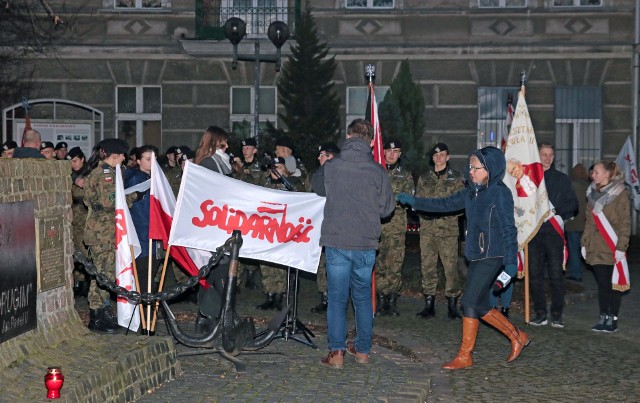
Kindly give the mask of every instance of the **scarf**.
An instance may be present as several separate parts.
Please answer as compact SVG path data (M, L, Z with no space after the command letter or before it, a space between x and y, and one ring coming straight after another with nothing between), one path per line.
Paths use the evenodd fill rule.
M229 156L221 149L217 149L214 155L210 157L215 161L217 165L220 169L220 173L228 176L232 174L231 164L230 163Z
M612 202L625 189L624 180L622 179L618 179L608 184L599 190L596 189L596 184L592 183L587 190L587 206L596 214L600 213L606 205Z

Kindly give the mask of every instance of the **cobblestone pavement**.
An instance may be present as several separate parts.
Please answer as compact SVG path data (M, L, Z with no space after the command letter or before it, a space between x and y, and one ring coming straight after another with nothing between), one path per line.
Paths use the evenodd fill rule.
M319 301L314 282L307 278L301 279L301 292L299 302L299 318L314 331L318 350L293 340L276 339L266 348L252 353L244 352L239 356L247 365L247 372L237 373L231 364L216 354L180 357L184 373L179 378L163 385L144 398L140 402L199 401L363 401L494 402L499 401L552 402L577 401L640 401L640 370L636 362L640 356L640 298L634 288L623 298L618 331L612 335L590 331L598 316L594 279L590 272L585 272L584 291L568 296L564 329L526 326L522 315L512 314L512 319L532 337L532 343L514 363L506 364L506 358L510 350L509 340L489 327L481 324L474 354L474 368L457 371L444 371L439 366L457 354L461 336L461 321L447 320L445 304L436 305L436 318L425 320L414 316L422 307L422 299L402 296L398 304L402 316L376 318L374 325L375 341L370 365L359 365L350 357L346 356L344 371L322 367L318 362L326 352L326 317L322 314L312 314L308 310ZM243 289L238 299L238 311L242 316L267 317L274 313L254 309L264 299L261 292ZM636 241L631 258L632 285L640 279L635 273L640 267ZM195 304L183 302L173 305L175 312L195 311ZM177 346L180 353L193 351L182 346ZM161 325L157 333L165 332Z

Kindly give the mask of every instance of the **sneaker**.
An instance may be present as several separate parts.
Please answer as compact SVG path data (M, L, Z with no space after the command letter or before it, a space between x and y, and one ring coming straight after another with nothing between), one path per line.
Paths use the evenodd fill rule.
M346 353L354 357L357 363L362 364L368 364L369 360L369 356L368 354L360 353L356 351L354 342L353 341L349 341L348 340L347 345Z
M598 331L596 332L604 331L606 322L608 318L608 315L604 314L600 314L598 323L592 327L592 331Z
M615 332L617 329L617 318L610 316L607 319L603 329L604 332L611 333Z
M530 320L529 325L538 326L543 326L548 324L547 318L546 314L537 314L535 318L531 321Z
M555 328L564 328L564 322L561 320L563 319L556 319L552 321L551 326Z

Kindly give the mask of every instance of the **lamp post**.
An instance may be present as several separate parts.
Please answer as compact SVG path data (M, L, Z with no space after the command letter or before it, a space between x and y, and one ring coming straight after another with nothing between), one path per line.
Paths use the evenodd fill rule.
M237 47L240 42L246 35L246 24L241 18L233 17L225 21L224 30L225 37L233 44L233 53L232 70L237 69L237 61L254 61L255 88L254 89L254 125L253 136L257 139L259 126L259 102L260 80L260 63L263 62L275 63L275 68L276 72L280 71L281 63L281 48L290 36L289 28L286 23L279 21L275 21L270 24L267 31L267 36L276 48L276 56L264 56L261 60L260 53L260 42L259 37L255 39L254 55L238 55L237 51Z

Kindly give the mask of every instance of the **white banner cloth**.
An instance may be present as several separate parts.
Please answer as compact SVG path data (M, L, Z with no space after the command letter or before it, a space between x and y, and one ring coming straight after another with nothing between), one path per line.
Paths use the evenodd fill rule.
M624 144L615 161L618 165L623 173L624 173L625 181L630 187L630 191L633 199L633 205L635 210L640 210L640 185L639 181L635 154L630 136L628 137Z
M312 273L316 273L321 252L319 242L325 199L312 193L291 192L269 189L245 183L222 175L187 161L185 167L170 234L169 244L213 251L229 238L233 230L239 229L243 237L243 242L240 252L240 256L289 266Z

